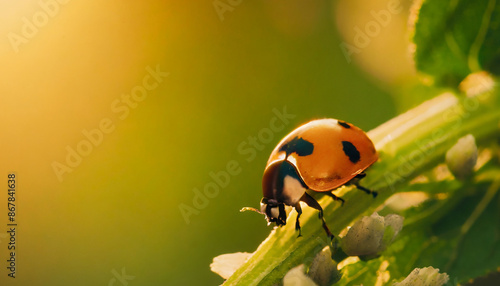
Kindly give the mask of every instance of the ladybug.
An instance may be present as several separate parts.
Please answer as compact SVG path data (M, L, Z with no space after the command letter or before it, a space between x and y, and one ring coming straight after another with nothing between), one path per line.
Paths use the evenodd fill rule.
M323 215L323 210L319 203L310 195L308 191L318 192L329 196L344 203L343 199L334 195L332 191L342 186L351 184L363 191L376 197L377 193L359 185L359 180L365 176L364 171L379 159L373 143L361 129L349 123L334 119L321 119L311 121L295 129L281 140L271 154L264 171L262 183L263 195L260 211L253 208L243 208L242 211L251 210L265 215L269 225L274 222L278 226L286 225L287 213L285 206L293 207L297 212L295 227L301 237L301 229L299 219L302 213L300 202L304 202L308 206L318 210L323 227L328 236L333 239L333 235L326 224Z

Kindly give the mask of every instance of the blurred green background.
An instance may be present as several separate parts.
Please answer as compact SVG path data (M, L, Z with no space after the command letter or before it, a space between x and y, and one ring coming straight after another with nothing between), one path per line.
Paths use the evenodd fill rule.
M308 120L327 117L342 119L369 131L401 110L393 100L396 88L414 78L408 51L406 24L410 2L395 1L400 10L381 22L376 15L394 1L235 1L76 1L35 0L18 2L0 1L1 57L0 111L1 135L0 168L6 182L8 171L18 175L17 208L17 278L11 279L6 274L7 239L0 233L0 285L217 285L224 281L208 269L212 258L220 254L241 251L253 252L270 230L262 216L237 211L244 206L257 207L261 197L261 176L268 156L281 137ZM182 204L193 207L194 189L201 189L215 180L208 174L224 170L230 161L236 161L241 171L230 178L229 183L186 221L179 208ZM348 59L340 48L341 42L353 44L357 29L365 30L374 20L380 28L369 31L368 42ZM295 115L278 133L266 131L277 109ZM0 196L0 225L4 235L7 221L6 192ZM110 132L95 136L102 120L111 124ZM250 156L250 137L260 137L265 140L252 148L255 156ZM167 73L156 85L149 69ZM84 132L92 132L96 143L89 145ZM69 150L80 150L81 160L75 159ZM121 271L130 277L121 281L115 277ZM139 100L127 101L132 92Z

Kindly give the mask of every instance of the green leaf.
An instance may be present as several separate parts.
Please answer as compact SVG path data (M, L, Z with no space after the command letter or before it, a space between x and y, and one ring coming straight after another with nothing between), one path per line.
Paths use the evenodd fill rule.
M426 229L415 230L402 236L399 246L394 247L398 250L386 255L393 255L397 261L392 266L405 275L412 270L410 268L432 266L449 274L452 281L461 283L495 270L500 266L500 218L498 212L499 207L498 182L488 186L484 184L476 186L475 193L461 201L456 207L437 222Z
M485 70L495 74L500 74L500 1L496 0L423 0L420 6L414 8L419 11L414 18L413 41L415 45L415 63L418 70L429 75L438 83L456 87L461 80L471 73Z

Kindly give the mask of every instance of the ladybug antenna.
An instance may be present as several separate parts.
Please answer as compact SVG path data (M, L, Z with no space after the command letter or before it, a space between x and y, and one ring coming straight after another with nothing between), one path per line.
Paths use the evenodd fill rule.
M257 212L257 213L265 215L265 213L257 209L250 207L244 207L239 211L241 212L250 211Z

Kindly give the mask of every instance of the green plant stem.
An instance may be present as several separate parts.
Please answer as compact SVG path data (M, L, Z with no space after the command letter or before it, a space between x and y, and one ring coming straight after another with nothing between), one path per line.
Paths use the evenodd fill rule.
M479 144L499 136L500 111L497 90L471 98L459 97L451 93L442 94L391 120L368 133L379 153L380 159L367 172L367 177L362 181L362 185L377 190L380 195L375 199L351 187L342 187L335 193L346 200L344 207L327 196L319 200L324 209L325 218L332 232L336 235L360 217L371 213L393 194L402 190L416 176L443 162L446 151L461 137L467 134L473 134ZM298 238L292 222L283 227L274 229L269 236L258 248L252 257L227 280L224 285L270 285L279 283L288 270L302 263L309 265L314 257L329 241L324 232L317 216L317 211L305 208L301 217L302 237ZM288 222L295 221L296 213L292 212L288 218Z

